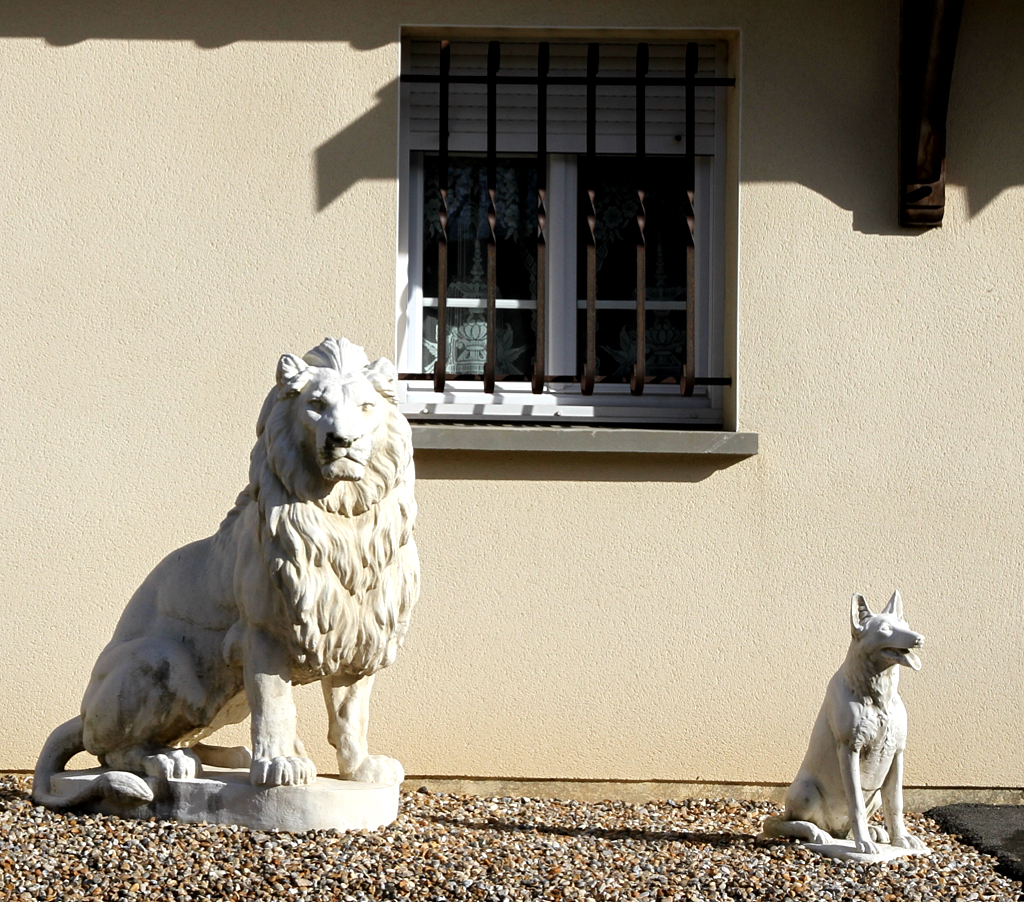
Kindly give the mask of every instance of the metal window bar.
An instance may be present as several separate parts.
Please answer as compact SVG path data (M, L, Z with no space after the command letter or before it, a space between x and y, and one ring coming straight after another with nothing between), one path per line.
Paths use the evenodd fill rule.
M548 42L540 42L538 50L537 186L537 226L536 329L535 358L531 391L535 394L542 394L545 378L546 334L546 298L547 254L545 231L547 216L545 205L547 160L547 79L550 61L550 46Z
M441 394L444 390L447 371L447 312L448 250L447 228L448 218L447 198L448 184L449 100L450 42L442 39L440 46L439 85L440 89L439 110L439 150L438 179L440 198L439 213L440 231L438 245L438 300L437 349L433 373L434 391Z
M487 186L488 202L487 219L489 227L487 250L486 343L484 370L484 391L490 394L494 392L495 376L497 328L496 315L496 281L497 277L496 260L496 240L495 229L497 218L495 202L497 177L496 144L496 79L500 63L500 42L491 40L488 47L487 104Z
M685 344L685 351L679 378L682 396L692 396L695 384L695 243L694 239L695 217L694 205L695 193L695 84L698 60L698 48L696 43L687 43L686 56L686 118L685 122L686 152L684 159L685 190L689 208L686 215L687 226L686 267Z
M439 74L403 73L399 79L406 83L434 83L439 85L439 136L440 232L438 252L438 331L437 352L433 373L399 373L399 378L406 381L433 381L435 392L443 392L448 377L462 381L483 381L486 392L493 393L495 381L533 383L533 391L539 393L545 383L580 383L582 394L592 394L594 383L630 384L632 393L639 394L647 384L679 384L683 396L692 396L694 385L731 386L731 377L696 377L694 373L695 340L694 327L695 286L694 255L695 119L693 115L696 86L734 86L735 79L727 77L697 77L697 43L687 43L685 77L651 77L646 72L647 45L637 45L637 76L599 76L599 44L589 44L587 77L548 75L549 43L540 43L537 76L500 76L500 41L489 42L487 76L450 74L450 41L441 39ZM637 87L637 145L640 242L638 246L638 359L630 377L596 376L596 264L594 190L588 188L591 210L588 216L587 307L587 355L582 375L545 374L542 352L544 347L546 258L545 225L546 90L549 85L578 85L587 87L587 149L584 185L593 177L596 152L596 88L599 84ZM643 370L645 272L643 218L644 117L642 113L646 85L682 86L686 88L686 152L683 165L688 206L687 221L686 349L679 378L646 376ZM495 238L496 212L494 205L496 175L496 88L498 84L538 85L538 319L537 358L532 376L496 374L496 271ZM447 373L447 227L449 91L450 84L486 84L488 95L488 181L489 207L487 337L485 372L481 375Z
M588 47L587 70L587 98L586 151L583 182L589 201L589 210L586 215L587 230L586 267L586 310L585 361L580 380L581 395L587 396L593 394L596 372L596 219L595 192L594 182L596 175L596 92L599 63L599 45L591 42Z
M646 341L646 241L644 233L646 214L644 205L646 181L645 174L646 139L646 111L645 80L649 65L649 49L647 43L641 43L637 45L636 64L636 179L639 207L637 216L638 232L637 257L637 288L636 317L637 323L636 358L630 383L631 394L638 396L643 393L645 381Z

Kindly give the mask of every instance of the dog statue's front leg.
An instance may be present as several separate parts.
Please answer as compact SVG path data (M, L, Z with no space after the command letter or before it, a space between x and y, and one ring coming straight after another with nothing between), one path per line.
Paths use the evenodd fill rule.
M258 628L250 626L246 634L243 666L246 693L251 712L252 762L250 768L250 782L254 785L297 785L314 783L316 776L315 766L305 755L304 747L297 736L296 713L292 692L290 659L282 643Z
M368 754L367 737L370 692L373 684L373 675L358 679L336 674L321 681L329 716L329 741L336 749L340 777L353 781L390 784L399 783L404 779L404 770L397 760L385 756Z
M869 854L878 854L878 847L871 838L867 822L866 808L861 784L860 761L859 749L840 743L838 750L839 765L848 805L848 814L851 827L849 836L853 839L857 851Z
M883 812L891 843L894 846L910 849L926 849L925 845L921 840L907 832L903 816L903 798L902 793L903 771L903 751L899 750L895 753L890 767L884 779L882 789L882 798Z

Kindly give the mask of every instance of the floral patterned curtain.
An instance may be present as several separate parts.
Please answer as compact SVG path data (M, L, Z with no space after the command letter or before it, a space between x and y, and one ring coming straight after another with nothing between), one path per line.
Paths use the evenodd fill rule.
M593 175L579 174L577 297L584 296L586 248L587 181L595 188L598 301L597 334L599 376L627 379L636 355L636 317L634 308L606 305L608 301L635 301L638 194L634 157L598 157ZM685 205L681 161L675 158L647 157L645 193L648 303L661 302L646 311L646 372L654 377L678 375L685 349ZM532 158L503 158L497 165L496 200L497 299L535 303L537 274L536 245L537 224L536 165ZM449 300L486 298L486 246L489 236L485 157L458 156L449 158L448 186ZM525 375L532 371L536 340L536 310L525 307L497 309L496 369L500 375ZM450 373L482 374L486 344L486 314L482 308L448 305L447 359ZM437 298L437 249L440 232L437 156L425 157L423 297ZM424 371L432 369L437 353L437 310L428 304L423 311ZM577 310L577 361L585 355L585 311Z
M601 301L636 300L636 249L639 238L637 219L639 208L634 157L598 157L592 178L581 171L579 181L579 217L577 265L577 297L585 297L586 273L586 216L589 209L588 180L595 191L597 270L597 374L626 379L636 359L636 310L602 307ZM686 225L682 166L680 159L648 157L645 176L645 234L647 253L646 302L668 302L646 312L646 372L654 377L678 376L685 350L685 271ZM578 310L577 353L579 361L585 356L585 313Z
M497 299L535 302L537 273L536 244L537 224L536 161L516 158L499 160L495 185ZM450 157L448 180L449 299L486 299L486 246L490 235L485 158L474 157ZM536 309L497 309L496 370L501 375L525 375L532 370L536 339ZM447 368L453 373L482 374L486 344L486 315L484 310L448 305ZM438 158L428 156L425 162L424 232L424 297L437 298L437 249L440 232L439 215ZM424 369L430 371L437 354L437 307L424 308Z

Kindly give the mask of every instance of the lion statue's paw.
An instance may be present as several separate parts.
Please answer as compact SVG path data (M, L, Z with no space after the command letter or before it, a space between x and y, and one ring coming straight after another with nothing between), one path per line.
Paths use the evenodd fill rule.
M872 840L860 840L853 838L856 852L871 855L875 855L879 854L879 849L877 844Z
M395 759L381 755L368 755L357 768L344 778L358 782L376 783L390 785L403 782L405 775L404 769L400 762Z
M889 835L885 828L879 825L869 825L869 834L872 840L877 843L889 843Z
M254 757L250 769L250 782L254 785L264 786L305 785L314 783L316 779L316 767L310 759L297 756L271 758Z
M163 779L169 779L190 780L202 775L202 766L198 757L191 749L169 749L149 755L143 756L139 759L147 775Z

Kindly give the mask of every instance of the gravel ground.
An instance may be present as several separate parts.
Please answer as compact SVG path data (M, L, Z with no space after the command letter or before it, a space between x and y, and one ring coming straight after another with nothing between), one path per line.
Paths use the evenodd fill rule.
M636 805L615 802L587 803L515 798L487 799L443 793L403 792L401 813L394 825L375 833L267 834L240 828L56 814L30 804L28 776L0 775L0 900L128 899L165 900L341 900L355 902L372 899L455 900L685 900L862 900L866 902L916 902L920 900L1018 900L1022 885L994 872L995 860L957 842L924 816L909 816L910 827L932 847L934 855L868 866L824 860L788 841L755 841L763 817L779 811L772 803L697 800Z

